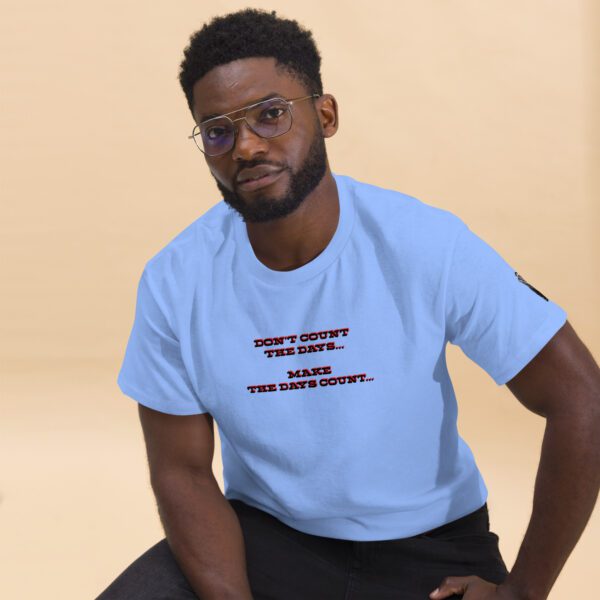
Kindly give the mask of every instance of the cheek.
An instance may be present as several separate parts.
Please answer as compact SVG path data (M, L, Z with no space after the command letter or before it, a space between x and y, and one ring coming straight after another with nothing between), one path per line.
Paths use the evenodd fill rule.
M311 131L302 130L295 135L293 141L285 147L282 147L280 155L284 160L281 162L286 162L293 170L297 170L306 159L310 149L315 134Z
M231 189L227 182L228 178L224 167L205 158L209 171L216 180L227 188Z
M301 150L299 153L300 160L304 160L306 157L317 136L322 137L322 133L318 122L316 119L312 120L307 120L297 138L301 141Z

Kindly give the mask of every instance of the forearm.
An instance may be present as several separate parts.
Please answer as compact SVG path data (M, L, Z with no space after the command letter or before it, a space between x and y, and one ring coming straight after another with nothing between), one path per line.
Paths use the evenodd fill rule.
M570 417L548 418L543 439L540 462L535 483L532 516L514 565L504 583L524 599L541 600L546 599L557 577L581 535L594 508L600 485L600 440L599 421L596 413Z
M252 600L251 589L247 578L244 539L237 515L221 491L213 477L199 476L189 471L171 473L152 483L157 500L160 516L170 548L196 595L203 600Z

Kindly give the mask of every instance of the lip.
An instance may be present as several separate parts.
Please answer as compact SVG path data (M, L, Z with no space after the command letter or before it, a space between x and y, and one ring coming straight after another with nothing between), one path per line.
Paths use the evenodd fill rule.
M252 191L256 190L261 189L270 185L276 181L283 173L285 169L282 169L273 173L269 173L262 177L258 179L254 180L250 180L237 184L238 189L245 191Z

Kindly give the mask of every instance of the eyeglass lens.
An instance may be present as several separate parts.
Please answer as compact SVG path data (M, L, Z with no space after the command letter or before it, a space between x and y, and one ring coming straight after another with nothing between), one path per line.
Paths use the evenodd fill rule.
M275 137L287 132L291 126L292 119L288 104L280 99L269 99L254 106L246 111L245 118L250 128L258 135L264 138ZM204 151L209 155L218 155L226 152L233 147L235 138L235 125L228 117L218 117L205 122L200 125L200 131L193 137L198 144L200 136Z

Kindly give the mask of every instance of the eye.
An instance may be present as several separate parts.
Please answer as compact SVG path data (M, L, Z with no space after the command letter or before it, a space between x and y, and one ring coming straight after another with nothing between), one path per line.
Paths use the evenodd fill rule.
M218 139L223 136L227 134L227 129L222 126L213 126L205 129L205 135L209 140L213 140Z
M261 121L268 121L277 120L285 111L285 109L279 106L274 106L262 111L260 118Z

